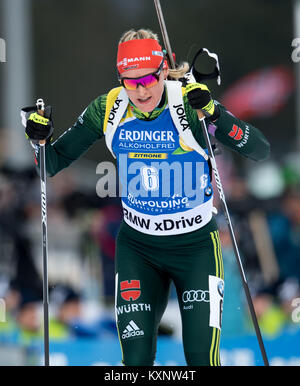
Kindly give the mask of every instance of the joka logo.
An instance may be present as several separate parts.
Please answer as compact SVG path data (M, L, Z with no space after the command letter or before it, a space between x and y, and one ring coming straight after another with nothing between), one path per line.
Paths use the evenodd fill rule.
M108 122L109 123L112 125L113 125L113 122L115 118L115 116L119 108L120 104L123 100L118 97L116 98L118 99L116 99L112 109L111 110L109 115Z
M144 331L139 328L133 320L131 320L124 330L122 334L122 339L125 339L133 337L142 336L144 335Z
M230 131L228 135L236 140L239 140L243 138L243 134L244 134L241 128L240 128L236 125L234 124L231 131Z
M141 292L140 287L141 289L140 280L132 280L130 281L126 280L128 281L123 281L120 283L121 295L122 298L127 301L133 301L137 300L140 296Z
M185 114L185 112L184 108L182 104L178 104L180 105L173 105L173 108L177 110L176 111L177 117L181 126L183 131L189 128L189 124L187 118Z

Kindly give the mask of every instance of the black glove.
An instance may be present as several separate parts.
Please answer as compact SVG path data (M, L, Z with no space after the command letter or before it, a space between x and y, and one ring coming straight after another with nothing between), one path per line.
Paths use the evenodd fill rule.
M218 106L214 104L214 102L212 98L209 90L206 85L198 83L191 83L186 86L186 93L189 103L193 109L201 110L205 116L210 118L212 121L217 119L220 114Z
M28 139L33 143L37 144L41 140L46 140L50 141L54 130L53 126L52 115L52 106L46 106L44 112L44 116L38 115L36 106L32 106L30 107L26 107L21 110L22 123L25 128L25 134Z

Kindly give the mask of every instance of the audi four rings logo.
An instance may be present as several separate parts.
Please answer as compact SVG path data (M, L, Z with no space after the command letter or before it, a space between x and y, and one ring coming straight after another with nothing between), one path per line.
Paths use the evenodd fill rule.
M187 291L184 291L184 292L182 296L182 300L184 303L191 302L209 302L209 291L207 290L191 290Z

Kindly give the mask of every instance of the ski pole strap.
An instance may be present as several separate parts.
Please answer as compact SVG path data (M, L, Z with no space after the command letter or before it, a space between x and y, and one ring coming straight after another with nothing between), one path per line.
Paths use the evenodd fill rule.
M219 61L217 54L213 53L211 53L208 49L204 48L200 48L194 57L192 61L190 73L191 71L194 76L194 77L198 83L200 83L204 80L217 78L217 82L219 86L221 83L221 79ZM214 69L211 73L207 74L202 73L197 70L196 71L195 65L197 58L204 53L205 53L215 61L215 65Z

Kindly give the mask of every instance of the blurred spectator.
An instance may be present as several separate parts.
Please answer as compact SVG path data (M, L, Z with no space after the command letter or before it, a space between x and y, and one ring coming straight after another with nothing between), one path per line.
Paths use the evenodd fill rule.
M284 194L281 201L281 206L268 215L270 230L280 270L280 277L283 281L289 277L296 277L300 282L300 192L295 189L287 190Z
M118 201L111 199L112 202L102 208L97 212L95 214L91 229L95 242L99 249L99 252L102 265L103 289L104 303L106 307L111 308L114 306L115 287L115 270L114 266L115 262L115 243L117 235L122 219L123 214L119 199Z
M249 191L247 179L238 177L234 171L230 176L230 184L227 188L228 205L232 220L234 229L246 274L252 294L254 305L262 332L270 336L274 336L287 328L296 326L291 323L292 301L295 297L299 297L300 265L300 192L294 178L292 186L281 195L282 190L278 190L278 195L274 194L269 199L257 197ZM241 294L242 288L239 284L238 271L234 271L236 263L229 235L219 217L220 236L222 240L222 251L224 259L225 279L225 289L223 323L223 335L245 333L253 331L250 317L246 303L237 294ZM239 313L240 308L244 310Z
M266 212L267 223L275 255L278 272L277 279L270 282L265 282L256 288L256 292L254 298L254 305L262 332L267 335L274 336L280 333L287 328L297 328L298 326L292 322L291 315L293 310L292 305L292 301L300 296L300 289L299 285L300 281L300 194L296 183L291 188L287 188L282 195L276 200L277 205L270 206ZM269 266L270 271L275 267Z
M247 183L244 178L235 175L231 179L230 195L228 197L228 206L232 221L234 225L234 230L242 260L244 269L247 274L247 278L251 287L254 289L258 286L262 285L263 280L259 258L254 236L250 225L249 214L261 207L261 203L250 192L247 186Z
M82 304L79 293L78 293L68 286L64 285L56 285L52 290L50 296L50 302L56 309L55 316L50 319L49 325L50 339L66 339L75 335L77 335L77 325L80 325L80 321L82 312Z
M293 321L291 316L293 311L293 299L300 297L300 288L298 279L294 277L290 277L283 280L279 279L277 282L270 286L261 289L254 297L254 306L262 332L267 335L272 336L278 335L280 333L285 329L290 328L296 329L300 327Z
M267 291L262 291L254 296L253 302L255 311L262 334L267 335L270 337L279 334L287 324L288 320L287 316L280 305L272 294Z
M4 343L17 343L21 345L29 345L35 341L41 339L43 335L41 327L40 309L41 307L41 298L36 295L33 291L29 290L20 293L16 288L12 287L7 292L5 299L6 309L5 322L0 323L0 341Z
M38 339L42 339L43 335L43 330L41 324L41 317L40 312L42 303L40 298L38 298L33 294L28 293L27 295L23 295L20 305L19 305L16 317L18 332L18 341L23 345L27 345L33 343L33 341Z
M224 299L222 321L222 336L225 337L240 336L248 332L247 321L247 313L245 309L245 298L241 280L235 255L232 246L228 227L223 216L218 216L217 218L222 249L224 268L225 282Z
M0 277L0 281L3 288L7 287L11 284L22 293L23 290L30 290L38 296L42 294L42 285L40 276L35 265L32 253L32 240L27 235L25 226L27 217L26 208L26 203L30 190L31 185L35 180L35 171L29 170L25 170L21 172L14 172L6 168L2 168L0 172L0 260L1 264Z
M50 319L49 327L50 333L50 339L72 339L81 337L82 338L102 338L105 336L117 336L115 320L105 316L101 315L92 320L85 318L83 306L84 306L81 294L76 291L69 286L62 284L56 284L51 292L50 302L55 309L55 316Z

